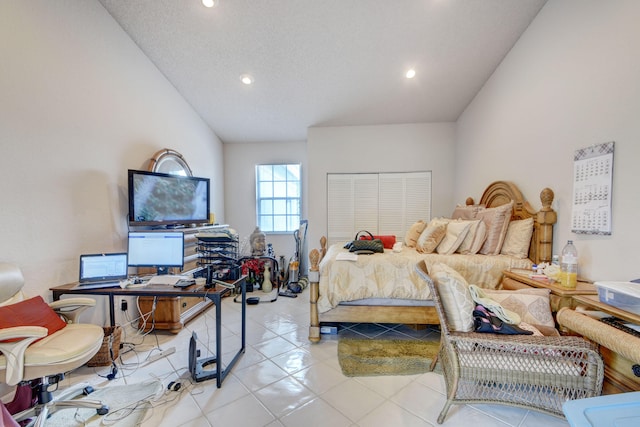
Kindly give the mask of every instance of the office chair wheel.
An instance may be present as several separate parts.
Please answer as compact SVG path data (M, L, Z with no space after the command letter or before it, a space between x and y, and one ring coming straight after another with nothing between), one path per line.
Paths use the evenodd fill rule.
M100 408L96 409L97 414L102 416L108 414L109 410L109 407L106 405L104 405Z

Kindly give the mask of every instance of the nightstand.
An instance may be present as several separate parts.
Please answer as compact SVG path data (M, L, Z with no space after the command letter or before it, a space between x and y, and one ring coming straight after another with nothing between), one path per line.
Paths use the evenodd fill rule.
M514 269L503 271L504 276L501 285L502 289L507 290L513 290L531 288L542 288L550 290L550 302L552 313L554 314L563 307L575 308L577 304L573 297L579 295L597 295L597 290L594 284L579 280L575 289L568 289L563 287L557 282L545 279L535 279L528 277L532 272L529 270Z

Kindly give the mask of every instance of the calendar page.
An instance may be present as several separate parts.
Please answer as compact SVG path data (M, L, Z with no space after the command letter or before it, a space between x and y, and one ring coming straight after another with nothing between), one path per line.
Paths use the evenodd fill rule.
M574 156L574 171L573 204L571 227L572 232L582 234L588 234L611 235L612 185L612 181L614 150L614 141L577 150Z

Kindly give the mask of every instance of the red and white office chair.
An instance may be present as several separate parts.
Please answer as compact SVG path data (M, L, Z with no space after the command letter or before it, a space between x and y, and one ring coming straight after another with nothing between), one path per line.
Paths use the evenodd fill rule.
M98 325L77 323L79 314L84 310L95 305L95 301L89 298L71 298L47 304L42 297L27 298L23 293L24 278L19 268L12 264L0 262L0 382L12 386L38 380L38 404L12 416L17 420L37 417L34 425L39 426L43 425L48 415L57 409L72 407L95 408L99 415L106 414L108 409L102 402L95 400L73 400L63 401L53 399L50 387L57 384L64 376L64 374L85 364L100 350L104 335L103 328Z

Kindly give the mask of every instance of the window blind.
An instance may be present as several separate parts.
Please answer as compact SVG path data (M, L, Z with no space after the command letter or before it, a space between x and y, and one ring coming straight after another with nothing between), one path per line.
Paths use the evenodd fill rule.
M349 174L337 173L327 174L327 227L327 236L328 244L352 240L356 233L362 229L378 235L395 235L398 240L402 240L409 227L418 220L430 221L431 215L431 170L422 172Z

